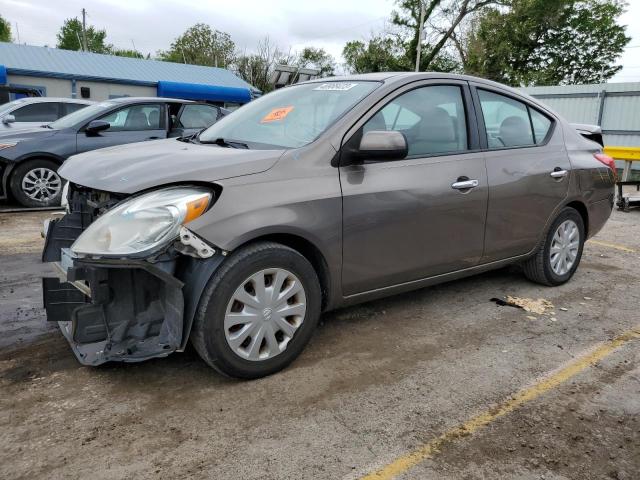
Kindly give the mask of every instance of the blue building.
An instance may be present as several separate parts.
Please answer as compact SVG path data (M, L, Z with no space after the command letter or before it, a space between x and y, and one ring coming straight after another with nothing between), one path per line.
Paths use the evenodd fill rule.
M38 90L43 96L81 98L98 101L125 96L158 96L210 101L231 108L248 102L260 92L227 69L116 56L0 42L0 84L15 87L26 87Z

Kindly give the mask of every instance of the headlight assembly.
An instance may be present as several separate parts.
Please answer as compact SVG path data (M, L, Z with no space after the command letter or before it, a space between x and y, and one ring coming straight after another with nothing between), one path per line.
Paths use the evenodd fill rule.
M139 255L152 252L178 237L182 225L199 217L206 211L212 198L212 191L195 187L174 187L154 191L123 202L101 216L80 235L71 248L74 253L87 255L108 256Z
M4 143L0 143L0 150L8 148L15 147L16 146L18 142L2 142Z

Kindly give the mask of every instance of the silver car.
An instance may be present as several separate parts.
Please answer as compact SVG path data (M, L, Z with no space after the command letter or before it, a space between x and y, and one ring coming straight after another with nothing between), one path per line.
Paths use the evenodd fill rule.
M602 229L613 208L615 173L613 160L548 107L513 89L477 78L447 74L413 73L379 73L313 81L275 91L246 105L198 135L99 150L71 157L58 171L69 183L66 216L48 223L43 260L57 262L62 278L44 279L44 299L49 321L58 321L79 361L90 366L109 361L137 362L183 350L190 339L204 361L226 375L250 379L274 373L292 362L308 343L321 312L518 263L530 280L552 287L566 283L578 268L585 240Z
M0 105L0 133L28 128L32 128L47 124L94 103L92 101L77 99L49 97L33 97L19 99Z

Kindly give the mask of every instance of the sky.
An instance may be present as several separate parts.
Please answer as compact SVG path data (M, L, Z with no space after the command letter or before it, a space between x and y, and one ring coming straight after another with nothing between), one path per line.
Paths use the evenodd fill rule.
M135 48L145 54L167 49L171 41L195 23L206 23L219 30L229 33L239 49L251 51L261 39L267 36L284 51L299 51L306 46L322 47L341 62L342 48L347 41L355 39L367 39L370 35L383 29L394 6L394 0L329 0L315 1L293 0L58 0L0 0L0 14L12 24L14 40L33 45L55 46L57 32L65 19L81 15L81 11L84 6L88 13L87 23L107 31L107 41L119 48ZM625 67L612 81L621 82L640 81L640 10L640 0L631 0L627 12L621 19L632 39L624 54L619 62Z

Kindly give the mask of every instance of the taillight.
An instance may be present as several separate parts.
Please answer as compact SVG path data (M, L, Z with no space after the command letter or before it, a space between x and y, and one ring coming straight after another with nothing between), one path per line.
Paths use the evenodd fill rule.
M593 156L599 161L608 167L612 170L614 174L614 178L618 179L617 178L617 172L614 158L611 157L603 153L598 153Z

